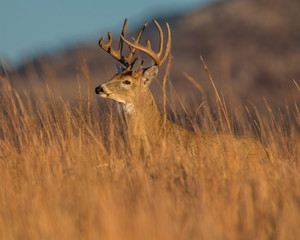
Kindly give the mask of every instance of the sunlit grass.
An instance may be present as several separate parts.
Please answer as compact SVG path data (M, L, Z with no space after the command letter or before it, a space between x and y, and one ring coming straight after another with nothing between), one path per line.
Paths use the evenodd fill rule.
M187 119L197 132L214 135L219 134L237 134L255 138L262 143L269 153L269 158L264 162L260 161L260 156L252 156L250 164L241 157L233 158L221 154L216 150L222 146L214 146L193 159L173 151L171 146L159 144L151 149L151 154L146 159L141 152L139 141L124 142L113 106L110 102L104 102L109 106L104 108L99 105L99 100L88 94L79 95L71 102L54 94L46 83L38 94L31 94L26 91L18 91L11 86L10 79L5 74L0 79L0 239L182 239L296 239L300 234L300 183L299 158L300 148L299 131L300 117L297 103L283 112L273 108L265 101L264 111L254 106L245 106L243 111L232 105L228 106L221 94L216 96L216 110L212 109L213 103L207 102L199 103L199 110ZM179 122L187 116L175 116ZM82 81L82 85L86 84L90 85L90 81ZM88 71L85 78L89 79ZM170 108L177 109L177 105Z

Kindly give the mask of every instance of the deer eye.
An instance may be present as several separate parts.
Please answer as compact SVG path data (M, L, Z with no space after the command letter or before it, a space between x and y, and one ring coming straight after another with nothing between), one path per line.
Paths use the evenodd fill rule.
M123 81L124 84L130 85L132 83L128 80Z

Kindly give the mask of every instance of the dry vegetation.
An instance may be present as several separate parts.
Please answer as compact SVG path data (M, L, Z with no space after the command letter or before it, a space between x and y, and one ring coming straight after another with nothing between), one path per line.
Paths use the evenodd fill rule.
M260 110L254 106L240 108L235 104L227 104L222 97L200 103L197 113L189 118L197 132L209 134L229 134L233 132L255 138L262 142L268 151L271 158L262 163L258 155L246 160L241 157L234 158L219 154L215 151L208 151L194 159L176 153L168 146L163 145L152 149L152 153L146 160L142 157L138 141L124 143L119 131L113 103L93 97L93 93L83 89L93 89L89 81L88 71L84 65L83 70L86 81L78 80L78 91L73 101L66 100L55 93L50 87L59 88L60 82L50 83L51 76L45 74L45 84L34 82L35 91L13 88L6 73L0 79L0 239L31 239L173 239L297 239L300 234L300 143L296 127L300 125L300 116L297 104L280 111L271 107L265 102L264 108ZM186 116L175 116L178 122L181 118L183 124ZM109 103L108 107L102 108L99 102ZM171 105L171 110L183 107ZM195 84L196 80L188 77Z

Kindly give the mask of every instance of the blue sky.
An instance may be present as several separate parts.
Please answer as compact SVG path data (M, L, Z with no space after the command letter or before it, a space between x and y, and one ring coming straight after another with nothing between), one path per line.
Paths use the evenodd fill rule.
M126 17L129 19L128 26L129 28L139 21L149 20L155 17L163 15L170 15L188 10L207 2L211 2L211 0L153 0L149 1L141 0L129 0L125 1L115 0L85 0L87 1L78 0L0 0L0 20L1 24L0 33L0 58L4 58L16 63L27 57L33 56L38 53L60 49L66 46L74 45L80 42L91 41L98 38L109 30L119 29Z

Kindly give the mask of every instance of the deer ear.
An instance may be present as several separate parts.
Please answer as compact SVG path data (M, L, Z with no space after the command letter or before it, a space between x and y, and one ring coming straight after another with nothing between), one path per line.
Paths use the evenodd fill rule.
M152 66L145 70L143 74L144 85L145 85L149 86L154 79L156 79L156 78L158 74L158 68L155 64L154 66Z

